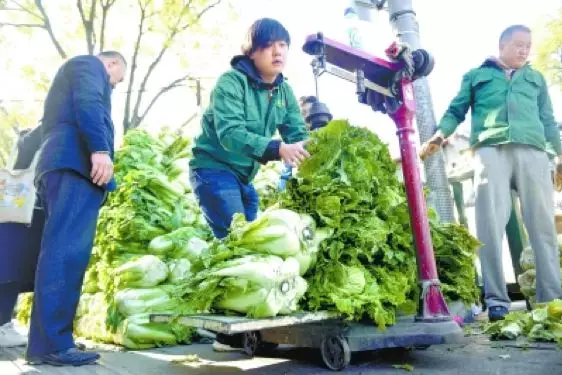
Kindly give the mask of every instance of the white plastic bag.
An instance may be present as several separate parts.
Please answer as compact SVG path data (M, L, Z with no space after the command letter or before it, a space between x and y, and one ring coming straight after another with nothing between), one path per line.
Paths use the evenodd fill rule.
M34 183L37 158L39 153L37 152L34 157L32 162L28 169L18 170L13 170L10 164L8 168L0 168L0 223L14 223L31 224L36 201L36 188ZM16 160L12 156L11 160Z

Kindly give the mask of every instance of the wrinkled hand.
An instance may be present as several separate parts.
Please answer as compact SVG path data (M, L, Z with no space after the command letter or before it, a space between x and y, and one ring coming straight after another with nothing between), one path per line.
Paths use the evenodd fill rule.
M439 150L443 144L445 138L442 133L438 131L438 132L422 145L420 153L420 158L423 160L439 151Z
M307 141L302 141L293 144L289 144L281 143L279 150L279 154L284 163L293 167L297 167L307 158L311 156L304 147Z
M108 183L111 179L113 175L113 163L109 155L105 153L92 153L91 156L92 169L91 172L91 177L94 183L99 186L102 186Z
M556 159L556 164L554 172L554 184L556 191L561 192L562 190L562 155L558 155Z

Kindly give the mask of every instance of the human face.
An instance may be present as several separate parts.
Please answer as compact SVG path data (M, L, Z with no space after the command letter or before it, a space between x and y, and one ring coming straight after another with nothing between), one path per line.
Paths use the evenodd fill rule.
M532 38L531 33L520 31L514 33L510 39L500 44L500 59L511 68L516 69L520 68L526 64L528 59L532 43Z
M126 66L124 62L119 58L108 58L105 62L106 71L110 77L110 83L113 88L119 83L123 82L126 74Z
M253 61L263 80L269 83L273 83L277 77L284 69L288 53L288 44L284 41L270 42L265 48L258 49L251 54L250 57Z

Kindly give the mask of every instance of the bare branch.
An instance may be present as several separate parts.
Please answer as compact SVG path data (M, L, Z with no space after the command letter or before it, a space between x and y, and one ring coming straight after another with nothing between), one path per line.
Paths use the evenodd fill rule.
M109 8L113 6L115 4L116 0L100 0L100 4L102 8Z
M105 45L105 34L107 21L108 13L110 9L115 3L116 0L100 0L101 10L102 14L101 15L101 22L99 36L100 34L99 45L99 50L101 53L104 49Z
M141 41L145 31L144 26L146 19L146 6L142 4L142 0L138 0L138 4L140 9L140 18L139 22L137 38L135 42L131 64L131 68L130 72L129 83L126 98L124 113L123 123L125 132L132 127L134 119L131 118L131 107L132 89L135 81L138 57L140 49Z
M61 58L66 59L67 55L58 41L54 34L50 21L50 19L47 15L41 0L35 0L35 4L41 14L42 18L44 22L44 27L47 31L52 42Z
M41 28L46 29L45 25L41 24L28 24L24 23L20 24L14 23L2 23L4 22L0 23L0 27L6 26L7 27L26 28Z
M155 95L142 114L138 118L138 124L142 123L147 114L154 105L162 95L171 90L179 86L183 82L191 78L189 74L181 77L173 81L169 84L159 90L159 92Z
M170 47L173 41L178 34L184 31L194 24L188 23L187 25L180 27L182 19L189 10L193 0L190 0L182 9L177 19L175 24L171 29L170 35L164 43L162 48L156 57L149 66L149 67L141 83L139 91L137 94L136 102L133 111L133 118L135 121L139 121L145 116L139 116L139 111L143 95L149 80L156 67L161 61L163 57ZM196 17L196 22L200 19L202 15L220 3L223 0L218 0L202 10Z
M192 10L191 6L194 0L190 0L184 5L179 13L175 22L170 28L169 34L161 49L149 66L145 75L141 82L139 89L137 93L136 99L129 123L129 126L136 127L142 122L148 111L160 97L164 93L168 91L174 87L167 88L167 86L152 99L147 108L141 116L140 112L140 108L146 87L151 76L158 65L162 60L164 56L169 49L177 35L186 30L199 20L201 16L220 3L223 0L217 0L200 11L193 22L189 22L182 26L181 24L187 13ZM130 106L126 111L126 115L128 115Z
M195 23L199 21L203 15L215 7L219 5L222 1L223 0L218 0L201 10L195 19L195 22L189 23L181 27L182 31L183 31L190 27Z
M92 0L90 11L87 18L83 6L82 0L77 0L76 5L85 31L86 37L86 41L88 54L92 55L94 53L94 49L96 42L94 24L95 13L97 0Z
M199 116L199 112L195 112L185 121L181 124L179 128L182 129L188 125Z
M2 10L11 11L19 11L24 12L42 21L44 20L41 16L34 12L30 9L24 6L17 1L16 0L12 0L12 2L19 8L2 8Z

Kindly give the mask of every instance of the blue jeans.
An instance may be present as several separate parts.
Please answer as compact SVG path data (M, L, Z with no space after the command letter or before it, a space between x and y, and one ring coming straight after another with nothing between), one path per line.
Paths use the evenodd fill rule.
M232 173L226 170L202 168L190 170L190 181L197 199L207 222L211 228L216 238L221 239L227 236L234 213L243 213L248 221L252 221L256 218L259 206L259 198L257 193L252 184L244 184Z
M45 224L36 272L33 305L31 317L27 357L43 356L74 347L73 334L73 325L84 276L91 254L100 207L105 197L105 192L80 175L70 170L56 170L47 173L40 178L38 189L45 212Z

